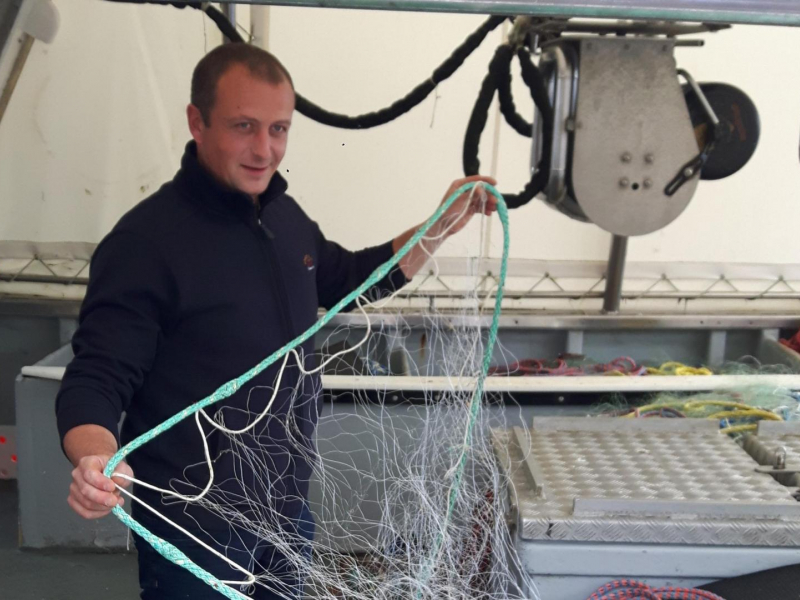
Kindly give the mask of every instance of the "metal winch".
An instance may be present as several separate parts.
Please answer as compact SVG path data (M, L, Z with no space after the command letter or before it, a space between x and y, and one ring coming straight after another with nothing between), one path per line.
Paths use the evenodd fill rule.
M685 210L695 193L700 179L717 179L731 175L743 167L755 151L759 133L758 114L752 101L741 90L726 84L699 84L676 64L675 47L703 45L701 40L678 40L679 35L718 30L720 26L656 23L549 20L517 25L528 36L527 45L540 54L539 69L545 81L553 112L553 134L548 136L539 113L535 119L532 166L540 165L544 144L550 143L550 169L546 187L539 197L558 210L575 219L593 223L617 236L645 235L667 226Z

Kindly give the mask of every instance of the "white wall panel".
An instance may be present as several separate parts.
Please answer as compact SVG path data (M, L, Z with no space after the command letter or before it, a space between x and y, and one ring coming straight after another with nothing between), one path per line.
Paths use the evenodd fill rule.
M35 44L0 130L0 239L46 241L98 241L124 212L173 175L188 136L184 114L192 66L221 39L214 25L197 11L155 6L131 6L85 0L58 2L63 26L53 45ZM800 222L798 140L800 133L800 78L793 67L800 59L800 31L793 29L742 27L708 36L706 49L678 49L679 63L702 81L725 81L740 86L753 97L762 115L762 136L758 152L744 170L728 180L701 183L698 194L683 216L663 231L631 241L631 260L798 263L796 224ZM354 248L379 243L423 219L434 209L450 181L461 175L461 151L466 123L493 50L502 38L498 28L460 70L417 109L395 123L370 131L342 131L322 126L296 114L283 171L290 181L290 191L332 238ZM330 110L352 114L381 109L417 85L484 19L477 16L400 13L272 7L270 11L270 47L292 72L298 91ZM575 223L538 202L512 213L512 255L518 258L593 260L606 258L609 235L590 225ZM501 190L519 191L528 176L529 142L501 123L497 157L493 157L495 118L491 116L481 146L482 171L491 173L495 158ZM478 228L442 252L449 255L475 254ZM529 116L533 106L520 85L515 87L519 112ZM500 231L491 227L493 254L499 253ZM241 6L238 19L244 25L249 11Z

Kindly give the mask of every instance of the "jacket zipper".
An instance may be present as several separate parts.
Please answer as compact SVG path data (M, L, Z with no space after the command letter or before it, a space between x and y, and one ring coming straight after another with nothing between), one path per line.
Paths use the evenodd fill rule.
M272 241L274 236L266 230L261 221L260 217L256 217L258 231L258 235L267 248L262 250L266 256L271 278L277 290L278 307L281 319L281 325L285 338L284 343L288 343L294 336L293 320L290 313L288 298L285 285L276 256L275 248Z

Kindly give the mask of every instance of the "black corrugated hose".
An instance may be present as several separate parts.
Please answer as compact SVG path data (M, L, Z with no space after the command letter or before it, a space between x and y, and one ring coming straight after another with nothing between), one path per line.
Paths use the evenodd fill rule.
M409 93L389 106L377 111L356 116L349 116L326 111L296 92L296 110L305 116L322 124L345 129L367 129L391 122L421 103L440 83L450 77L478 47L490 33L509 17L491 16L475 31L432 73L431 77L416 87ZM467 128L463 152L463 167L466 175L476 174L480 166L478 155L481 134L485 126L494 92L498 91L501 111L509 125L522 135L532 137L532 125L517 113L511 92L510 65L515 49L504 43L497 50L490 64L489 72L483 82ZM544 189L549 175L551 142L553 133L552 110L542 77L525 49L519 48L517 54L521 65L523 78L529 89L543 121L543 155L531 179L521 193L504 195L509 209L524 205ZM173 7L201 9L218 27L224 36L234 42L244 42L243 38L223 13L208 3L194 2L169 2ZM152 0L110 0L108 1L143 4L165 4Z
M499 93L501 110L507 122L521 133L523 119L517 115L510 94L510 65L515 50L507 43L497 48L489 67L489 72L483 81L467 127L463 151L463 167L466 175L476 175L480 168L478 154L481 135L487 122L489 109L496 90L506 88L507 92ZM524 48L519 48L516 53L521 65L523 79L530 91L532 98L540 113L543 124L543 144L542 157L531 179L519 194L503 194L509 208L517 208L527 203L543 190L549 178L553 129L553 113L543 79L538 69L531 60L529 51ZM507 93L508 97L504 100L503 95ZM526 129L531 126L524 122Z
M430 78L417 86L405 96L387 107L377 111L356 116L349 116L328 111L315 104L296 92L296 110L305 116L322 124L345 129L368 129L388 123L408 112L423 101L435 89L437 85L451 76L478 47L490 32L497 28L508 17L500 16L491 16L480 27L464 40L444 62L434 70ZM245 41L224 14L211 5L198 2L169 2L173 6L179 8L191 7L205 12L219 28L223 35L233 42ZM165 4L151 0L110 0L117 2L137 3L144 4L150 3Z

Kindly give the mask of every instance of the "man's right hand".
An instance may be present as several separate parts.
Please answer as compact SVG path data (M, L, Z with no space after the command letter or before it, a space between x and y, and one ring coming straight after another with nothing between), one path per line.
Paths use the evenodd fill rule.
M85 519L94 519L103 517L110 513L115 506L124 506L124 499L116 488L115 483L123 487L128 487L131 481L118 477L112 479L105 476L102 472L112 455L89 455L81 458L72 473L73 480L70 486L70 493L67 500L72 509ZM133 477L132 469L124 462L120 462L114 471Z

